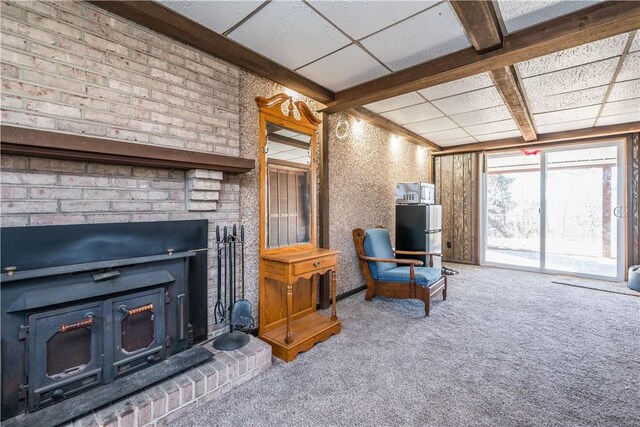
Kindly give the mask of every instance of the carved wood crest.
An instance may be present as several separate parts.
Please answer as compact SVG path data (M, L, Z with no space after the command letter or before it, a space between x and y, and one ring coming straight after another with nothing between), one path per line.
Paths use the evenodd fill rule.
M300 124L315 128L322 122L315 115L309 106L303 101L294 101L292 97L284 93L280 93L269 98L260 97L256 97L256 101L261 111L265 113L291 121L300 122Z

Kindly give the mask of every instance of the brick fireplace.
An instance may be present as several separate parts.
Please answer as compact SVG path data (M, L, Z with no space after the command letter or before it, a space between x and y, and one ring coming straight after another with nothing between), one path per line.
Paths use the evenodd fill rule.
M7 1L2 5L2 81L1 110L3 126L89 138L100 138L115 142L237 158L240 154L240 69L205 53L113 15L88 3L79 1L33 2ZM41 146L35 150L3 152L1 159L2 227L109 224L193 220L209 220L207 246L212 247L215 227L240 222L240 175L212 167L187 166L175 167L144 162L110 161L107 156L93 158L64 155L48 156ZM270 348L253 339L247 348L233 353L216 355L216 360L161 383L133 398L121 400L88 415L84 422L92 425L133 419L141 425L176 416L190 406L210 399L243 382L270 366ZM215 267L215 255L206 256L206 297L203 301L207 322L199 332L209 336L216 331L211 312L216 296L212 272ZM257 284L246 283L249 289L257 288ZM93 146L81 139L79 145Z

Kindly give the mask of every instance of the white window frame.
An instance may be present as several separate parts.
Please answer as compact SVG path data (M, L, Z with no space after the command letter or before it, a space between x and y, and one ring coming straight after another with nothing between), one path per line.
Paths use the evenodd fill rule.
M491 262L487 262L486 257L487 227L487 185L485 169L486 158L482 158L480 186L481 231L480 236L480 265L526 271L538 272L550 274L560 274L609 281L624 281L626 253L625 237L626 225L626 214L627 210L625 193L626 189L626 178L627 174L625 158L625 139L614 138L595 143L573 144L565 146L561 145L543 149L540 155L540 229L539 233L540 239L540 267L531 267ZM548 152L568 151L589 148L607 147L608 146L617 146L617 206L622 206L623 217L612 216L617 222L616 277L604 276L583 273L546 269L546 202L547 160L546 156ZM511 156L518 152L514 149L491 153L484 153L486 157Z

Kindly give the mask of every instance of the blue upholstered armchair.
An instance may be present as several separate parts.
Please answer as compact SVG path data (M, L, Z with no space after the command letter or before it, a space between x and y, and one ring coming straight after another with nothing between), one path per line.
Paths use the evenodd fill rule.
M422 252L394 251L391 242L388 230L383 228L377 228L365 230L358 228L353 231L354 242L364 277L367 283L367 291L365 299L370 300L375 295L404 299L421 299L425 305L425 315L429 317L431 297L441 292L444 300L446 300L447 292L447 278L441 274L440 268L433 268L433 256L441 256L441 254ZM425 267L421 260L396 258L396 255L429 256L429 267Z

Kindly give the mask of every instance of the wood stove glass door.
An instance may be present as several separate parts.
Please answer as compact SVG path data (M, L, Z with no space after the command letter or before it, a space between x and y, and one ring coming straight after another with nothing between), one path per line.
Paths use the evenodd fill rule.
M28 316L29 332L28 351L29 359L29 376L28 398L30 412L102 383L103 325L102 302L88 304L36 314Z
M114 299L112 303L113 323L113 369L112 374L113 378L148 366L165 358L165 297L164 288Z

